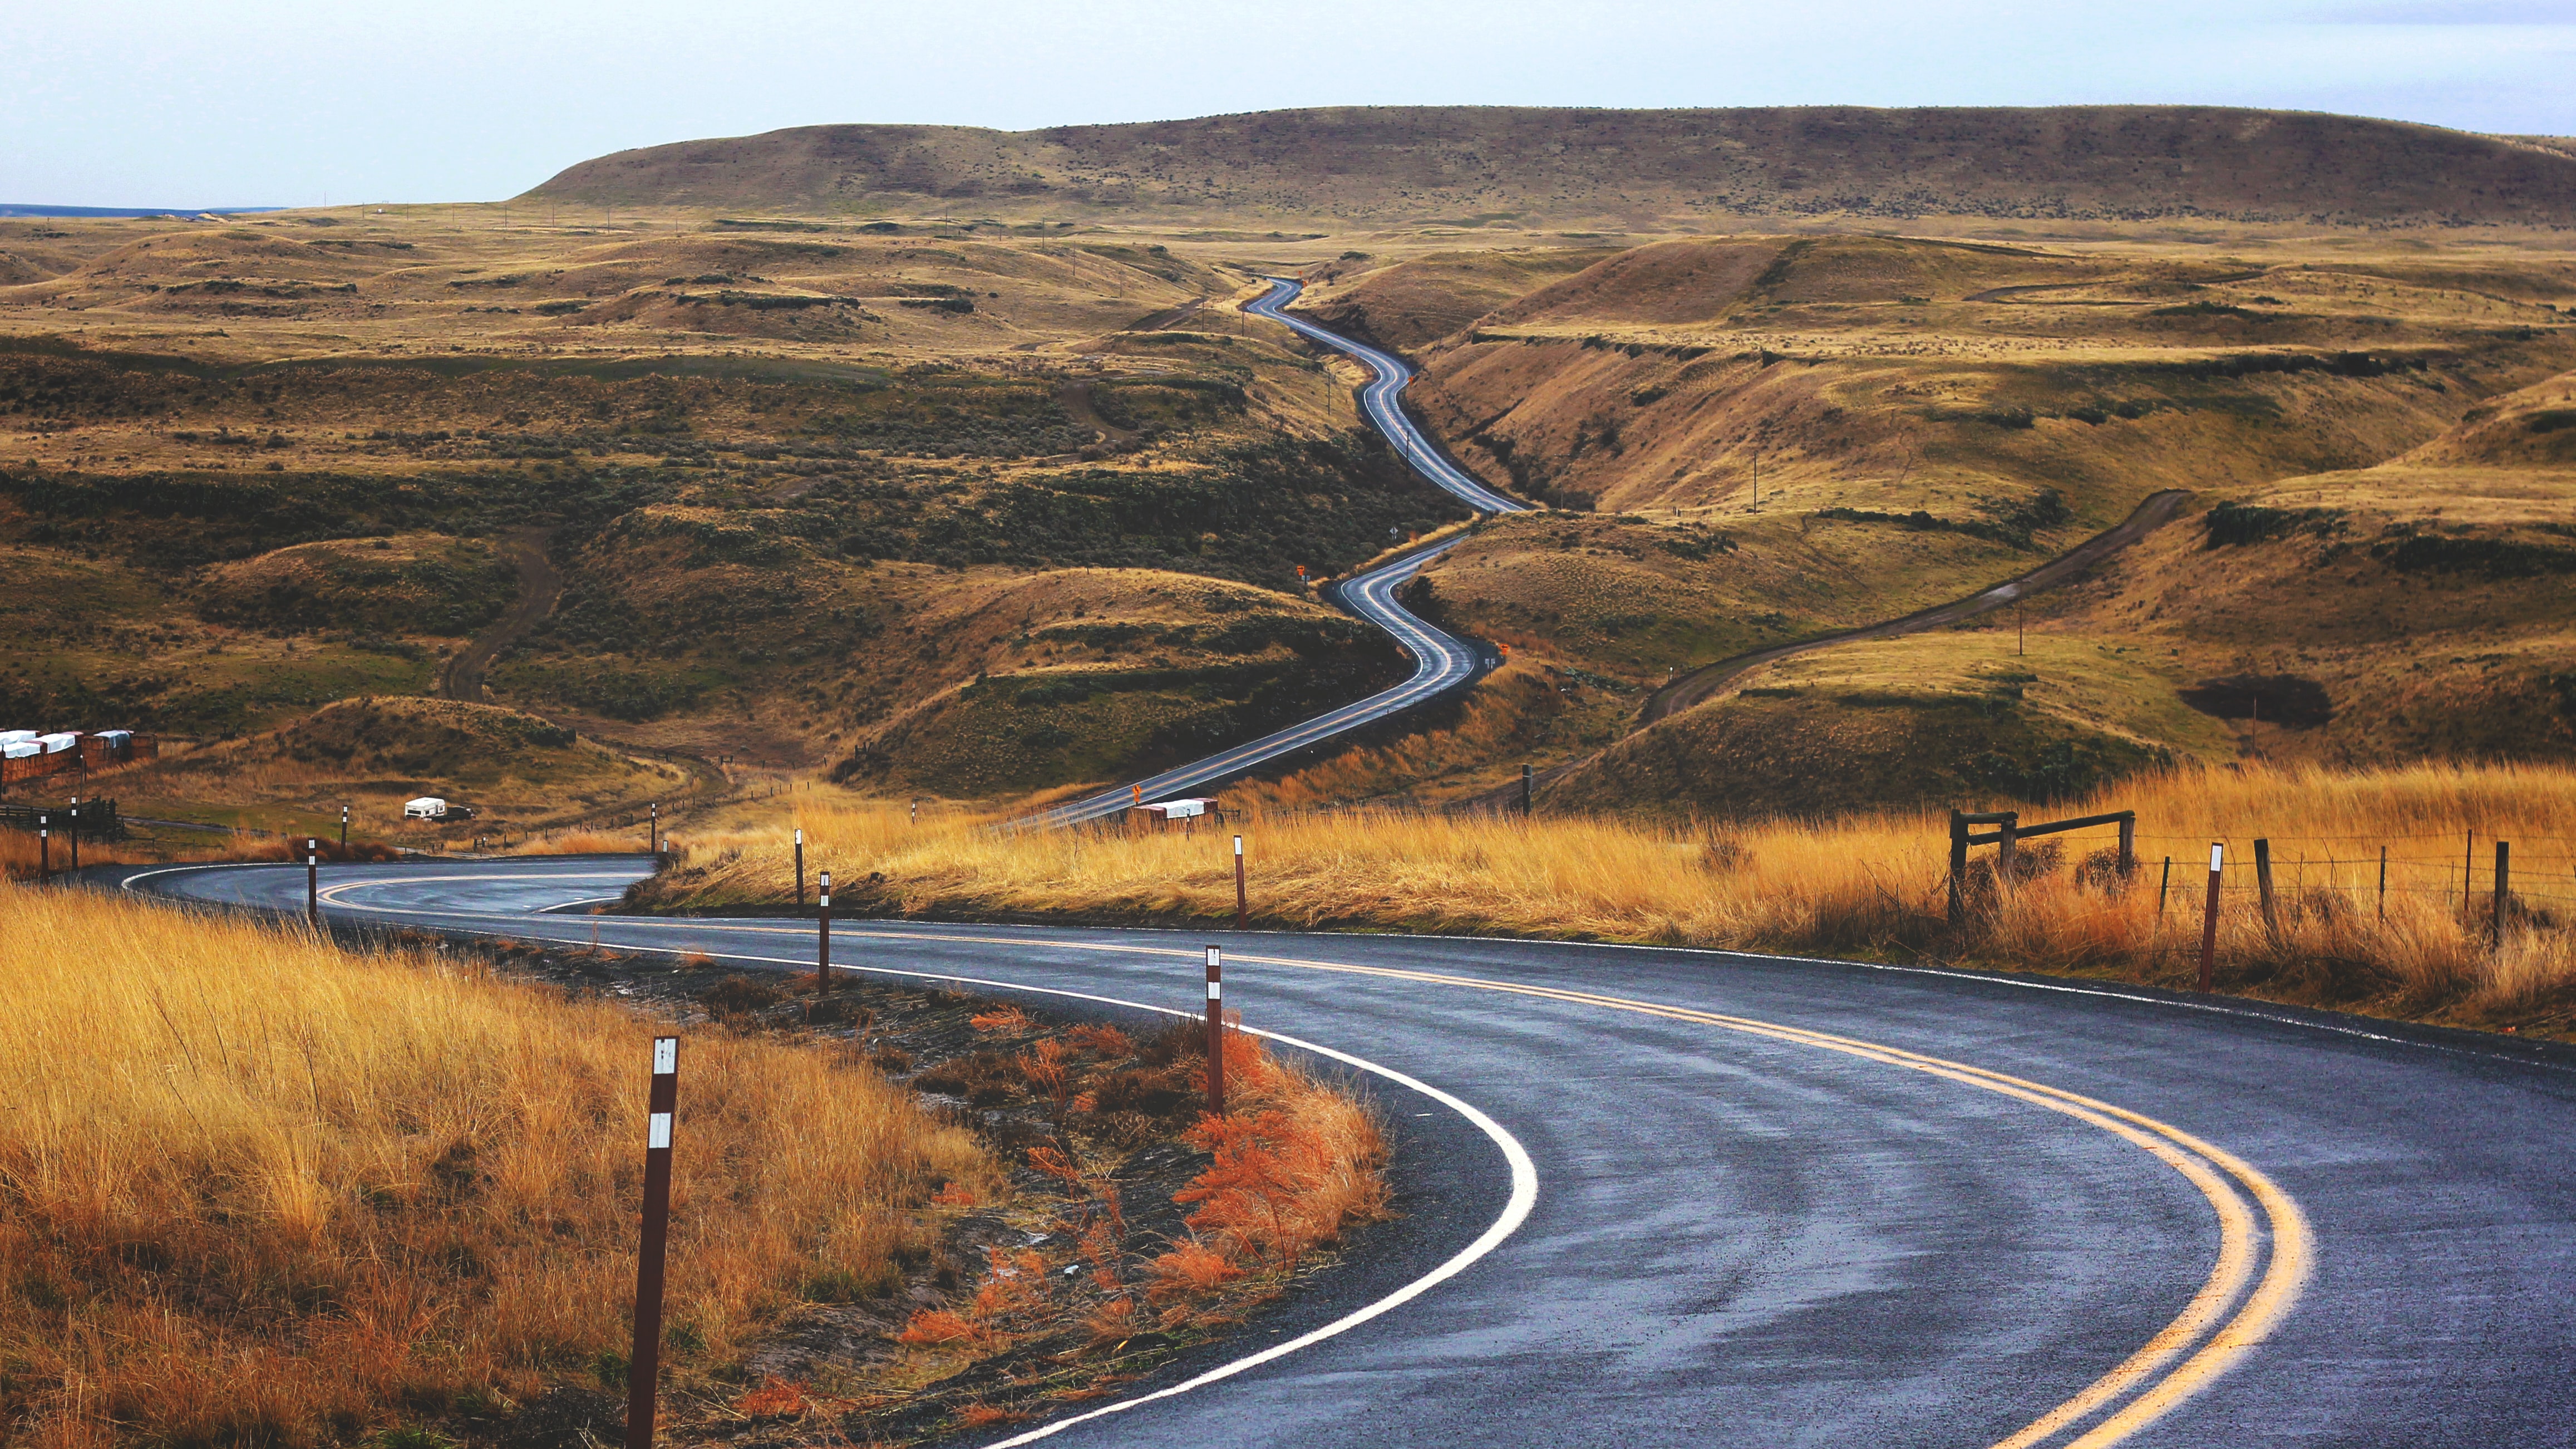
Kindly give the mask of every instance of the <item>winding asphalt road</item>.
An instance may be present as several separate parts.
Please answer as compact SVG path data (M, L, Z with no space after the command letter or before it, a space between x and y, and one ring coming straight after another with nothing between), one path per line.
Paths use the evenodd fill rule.
M2239 1003L2068 983L1710 952L1455 939L844 923L832 933L838 966L1019 991L1102 1012L1197 1012L1202 941L1228 946L1227 1000L1248 1022L1344 1062L1374 1091L1396 1133L1405 1222L1370 1235L1353 1264L1250 1328L1226 1353L1052 1424L995 1431L989 1442L1112 1446L1963 1446L2566 1445L2576 1424L2567 1360L2576 1336L2576 1053ZM646 873L642 861L600 858L323 867L333 920L564 941L710 955L752 968L811 969L815 932L804 922L571 917ZM300 868L121 868L91 881L195 900L301 910Z
M1034 815L1025 823L1041 826L1070 825L1112 817L1138 803L1150 803L1225 782L1257 768L1422 704L1470 680L1478 670L1478 647L1415 616L1396 601L1395 592L1421 568L1461 542L1463 535L1411 553L1334 585L1330 596L1345 609L1387 631L1415 662L1412 675L1397 685L1307 721L1172 769ZM1273 278L1271 292L1249 305L1249 310L1354 357L1371 369L1374 379L1361 390L1362 411L1419 474L1483 513L1525 511L1528 505L1486 487L1440 454L1402 411L1399 395L1413 373L1400 359L1282 311L1302 290L1295 281Z

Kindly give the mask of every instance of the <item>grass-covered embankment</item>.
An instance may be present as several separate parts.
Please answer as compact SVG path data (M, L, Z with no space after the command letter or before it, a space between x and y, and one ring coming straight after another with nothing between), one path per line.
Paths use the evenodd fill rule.
M17 1290L0 1302L0 1411L29 1439L58 1444L335 1444L408 1422L497 1409L558 1384L613 1390L624 1378L651 1024L620 1008L469 975L415 950L362 959L303 932L0 885L0 965L13 987L0 1041L27 1069L0 1124L0 1264ZM668 1361L681 1381L722 1366L811 1283L885 1280L921 1234L913 1214L948 1183L996 1185L1001 1174L969 1133L925 1116L911 1096L853 1059L745 1035L694 1032L683 1055L687 1150L676 1156Z

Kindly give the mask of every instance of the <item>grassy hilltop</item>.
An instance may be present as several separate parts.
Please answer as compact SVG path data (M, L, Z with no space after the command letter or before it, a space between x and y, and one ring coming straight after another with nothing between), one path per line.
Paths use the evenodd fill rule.
M785 209L797 214L914 215L926 209L1011 219L1106 216L1214 224L1523 226L1600 224L1646 230L1684 230L1772 217L1911 222L1925 217L2038 218L2123 225L2190 216L2249 222L2559 225L2576 199L2576 157L2531 141L2334 115L2208 107L1586 109L1498 107L1335 107L1015 132L944 126L826 125L628 150L569 167L525 198L589 204Z

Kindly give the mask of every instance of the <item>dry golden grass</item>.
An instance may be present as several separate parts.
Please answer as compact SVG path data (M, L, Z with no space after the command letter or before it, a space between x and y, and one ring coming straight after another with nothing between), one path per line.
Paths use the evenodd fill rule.
M69 840L58 832L44 848L35 832L10 829L0 831L0 879L34 879L47 864L57 873L70 867ZM80 859L83 866L126 863L155 858L106 842L83 840Z
M2222 921L2220 980L2227 989L2415 1017L2550 1026L2576 991L2576 950L2564 928L2576 915L2576 773L2552 767L2430 767L2346 774L2308 768L2187 771L2136 779L2094 800L2021 808L2029 821L2124 808L2139 812L2141 869L2124 890L2106 875L2111 831L2055 837L2024 851L2025 873L1998 902L1986 891L1977 929L1962 935L1944 922L1947 818L1937 811L1659 827L1599 819L1507 819L1362 812L1254 817L1247 826L1253 908L1263 922L1295 926L1504 933L1953 961L2184 984L2196 966L2198 865L2212 839L2227 841L2233 863ZM1009 832L960 816L909 827L900 806L803 804L809 870L830 869L859 898L910 914L1047 912L1130 919L1226 919L1234 909L1229 830ZM782 825L701 836L699 858L656 887L660 904L706 907L784 901L790 885ZM2502 951L2487 948L2492 840L2517 843L2513 923ZM2252 839L2274 843L2278 932L2265 928L2251 891ZM2475 878L2464 890L2460 871L2467 831L2480 841ZM2380 846L2393 858L2384 920L2376 887ZM2159 913L2161 857L2177 861L2171 902Z
M599 854L636 854L645 842L639 840L633 831L612 832L589 829L576 829L542 836L510 847L510 853L534 855Z
M617 1009L464 976L417 952L361 960L296 931L0 885L0 964L14 988L0 1041L29 1071L0 1124L0 1261L16 1289L0 1305L0 1402L21 1443L340 1443L407 1418L535 1391L546 1381L622 1377L651 1025ZM678 1372L721 1360L806 1285L886 1279L910 1211L945 1181L992 1182L993 1170L964 1132L934 1125L870 1069L756 1038L702 1032L683 1051L669 1319Z

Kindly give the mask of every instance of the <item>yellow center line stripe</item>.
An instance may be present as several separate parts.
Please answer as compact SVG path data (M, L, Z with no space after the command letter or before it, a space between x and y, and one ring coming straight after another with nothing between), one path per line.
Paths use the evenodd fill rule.
M2297 1202L2249 1163L2183 1130L2126 1108L1987 1068L1810 1029L1574 989L1308 958L1243 954L1239 962L1497 992L1711 1026L1925 1073L2056 1111L2133 1144L2166 1164L2200 1190L2218 1219L2222 1243L2211 1273L2181 1313L2121 1363L2042 1417L1995 1444L1992 1449L2030 1449L2131 1393L2138 1395L2065 1449L2110 1449L2213 1383L2269 1335L2294 1307L2311 1268L2311 1233ZM1196 959L1199 949L880 929L852 922L847 939L998 945ZM2261 1280L2230 1319L2220 1320L2244 1291L2262 1247L2249 1209L2228 1178L2248 1190L2263 1210L2270 1239L2269 1261ZM810 935L803 927L641 921L621 917L619 924L733 933ZM2176 1367L2166 1368L2197 1343L2198 1349Z

